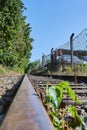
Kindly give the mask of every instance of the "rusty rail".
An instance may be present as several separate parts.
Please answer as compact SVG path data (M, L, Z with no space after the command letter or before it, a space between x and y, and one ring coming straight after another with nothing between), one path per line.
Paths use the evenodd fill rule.
M15 98L12 103L4 120L1 126L0 130L54 130L54 128L44 108L42 104L38 98L36 93L33 88L31 83L28 79L27 75L26 74L21 85L15 97Z

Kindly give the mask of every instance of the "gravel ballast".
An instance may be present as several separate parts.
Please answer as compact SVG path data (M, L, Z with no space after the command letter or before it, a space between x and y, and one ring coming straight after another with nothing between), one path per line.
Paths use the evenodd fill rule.
M21 82L23 78L23 75L17 75L19 74L15 75L0 75L0 124L1 124L6 114L6 112L7 112L9 107L15 96L17 91L20 86Z

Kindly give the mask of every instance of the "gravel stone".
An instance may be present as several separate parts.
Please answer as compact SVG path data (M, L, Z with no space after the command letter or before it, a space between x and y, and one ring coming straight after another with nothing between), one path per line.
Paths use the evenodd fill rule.
M14 97L18 89L23 78L23 75L0 75L0 124L1 124L9 107L9 106L13 100Z

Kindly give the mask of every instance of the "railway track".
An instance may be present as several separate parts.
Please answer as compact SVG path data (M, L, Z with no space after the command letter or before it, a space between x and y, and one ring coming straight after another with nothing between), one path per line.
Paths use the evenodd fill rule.
M25 75L25 76L21 84L13 101L11 105L8 110L8 111L4 119L4 120L1 125L0 130L54 130L54 126L53 126L49 117L45 109L42 104L44 102L45 98L45 94L46 84L48 83L49 88L50 86L58 84L58 83L62 81L59 79L54 79L51 77L47 78L49 77L35 76L29 75ZM79 109L84 109L86 113L87 111L87 84L83 83L79 84L75 84L72 82L70 82L70 85L72 88L76 93L77 97L81 100L82 104L79 107ZM65 96L63 100L66 104L68 100L68 104L76 104L68 97L67 96L65 92Z
M70 82L74 82L76 77L78 82L79 83L83 83L81 82L87 83L87 75L82 76L84 75L80 76L82 75L78 76L80 75L71 74L73 75L69 74L68 75L66 74L61 73L54 75L56 74L43 74L35 73L32 75L39 76L52 77L53 78L62 80L66 80Z
M75 81L71 82L71 77L70 77L70 85L74 92L75 92L76 96L81 101L81 104L78 104L69 97L67 96L67 93L64 93L63 103L64 103L63 105L67 104L66 105L72 105L76 107L79 114L79 115L84 115L85 128L87 128L87 81L83 79L83 77L81 78L81 81L82 81L82 79L83 79L83 81L86 81L86 83L83 82L80 82L80 80L78 79L79 80L79 83L77 83L75 84L76 81L74 82ZM60 78L58 79L56 78L56 79L53 79L52 76L50 78L47 78L46 76L43 78L43 77L39 77L37 76L35 77L35 76L31 76L29 78L30 79L35 89L39 98L41 99L42 102L44 103L45 100L45 90L46 90L46 86L48 82L48 85L50 87L51 86L57 85L58 83L62 81L67 81L67 80L65 80L65 77L64 80L63 80L63 77L62 80ZM68 77L68 81L69 81L69 77ZM55 76L54 76L55 77Z
M35 92L33 87L26 74L19 89L18 90L16 95L6 115L4 119L4 120L1 125L0 130L54 130L54 128L44 108L41 102L38 98L36 92Z
M44 77L39 77L38 75L36 79L35 76L30 76L30 79L34 87L38 94L39 92L40 94L37 95L41 95L41 93L44 95L43 97L41 96L42 101L45 97L44 96L46 96L42 93L45 93L45 89L47 84L47 82L49 87L52 86L56 85L60 82L64 80L56 79L52 79L52 77L50 78L46 78L46 76L44 80ZM74 82L70 82L70 85L73 90L76 94L77 98L82 102L82 105L87 105L87 84L85 83L79 83L75 84ZM70 97L67 98L67 94L65 93L64 99L65 103L67 99L68 101L68 104L74 104L76 103L69 98ZM69 81L69 78L68 79Z

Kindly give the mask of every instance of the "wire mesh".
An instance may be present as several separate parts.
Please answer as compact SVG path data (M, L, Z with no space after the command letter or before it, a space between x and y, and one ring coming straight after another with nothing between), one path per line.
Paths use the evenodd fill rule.
M87 28L85 29L80 33L78 33L80 34L76 36L73 40L73 49L76 50L87 50ZM59 47L60 48L66 49L70 49L70 41L67 42Z

